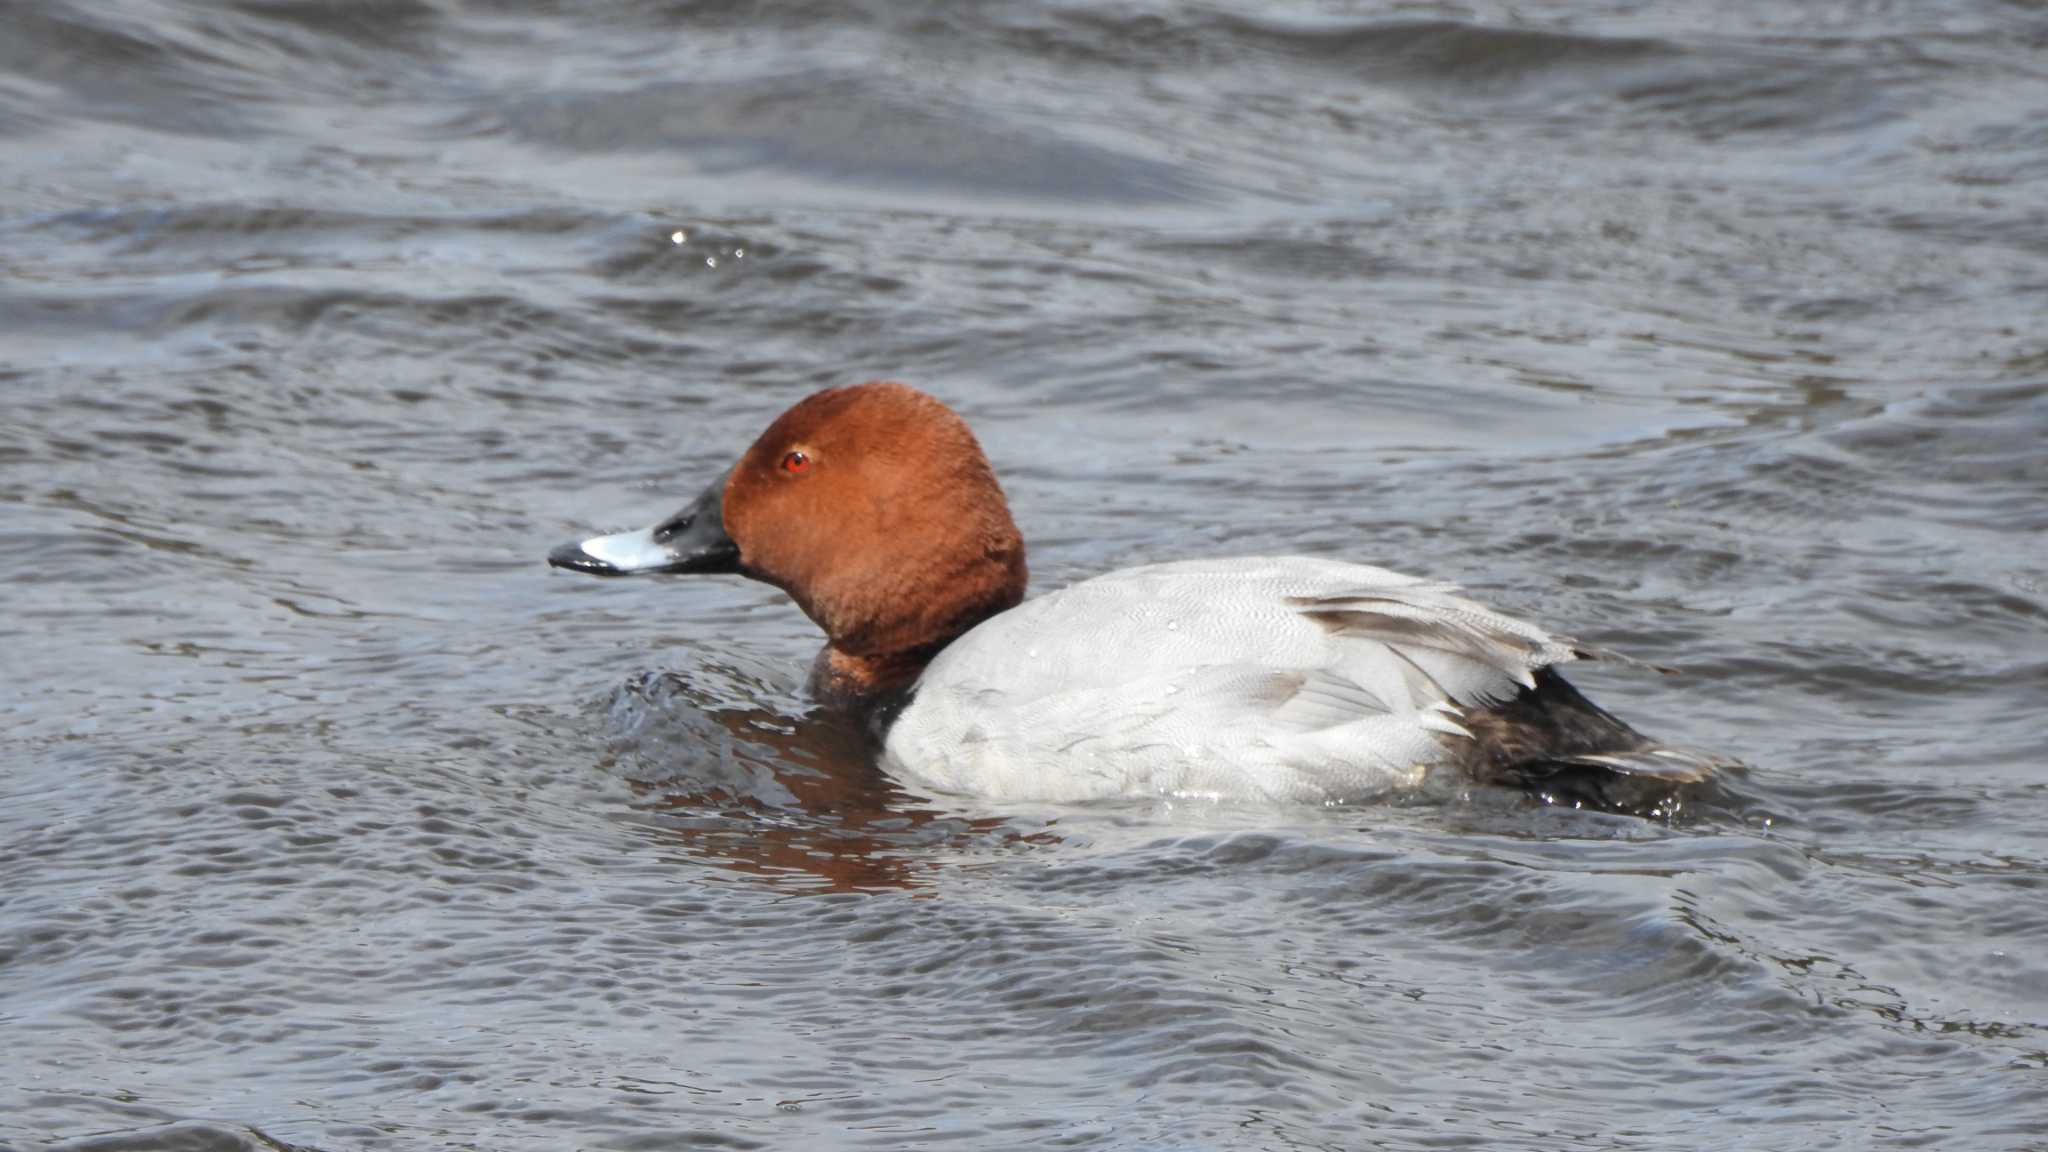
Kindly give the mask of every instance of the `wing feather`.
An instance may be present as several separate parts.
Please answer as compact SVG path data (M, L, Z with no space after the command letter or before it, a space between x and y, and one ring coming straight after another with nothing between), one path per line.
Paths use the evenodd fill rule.
M1418 674L1422 683L1410 683L1428 694L1464 705L1488 704L1512 697L1517 689L1533 688L1536 670L1580 658L1581 653L1570 640L1482 606L1457 594L1457 587L1443 583L1415 582L1288 598L1288 604L1338 639L1382 646Z

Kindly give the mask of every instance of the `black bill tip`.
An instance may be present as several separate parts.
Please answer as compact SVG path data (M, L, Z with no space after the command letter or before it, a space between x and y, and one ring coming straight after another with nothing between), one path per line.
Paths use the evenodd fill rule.
M630 574L625 570L591 555L583 550L580 542L570 542L556 547L548 553L547 562L550 566L599 576L624 576Z

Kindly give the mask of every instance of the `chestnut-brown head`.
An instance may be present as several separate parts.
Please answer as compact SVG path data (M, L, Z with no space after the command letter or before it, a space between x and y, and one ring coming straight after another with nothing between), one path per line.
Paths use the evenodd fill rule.
M728 472L687 509L652 529L567 544L549 556L554 565L608 576L640 572L738 572L783 588L827 634L833 661L855 680L893 680L976 623L1020 602L1026 582L1024 548L992 469L966 423L940 401L902 384L877 382L827 390L804 399L777 418Z
M785 589L826 633L834 648L854 656L886 653L942 642L1021 599L1026 575L1023 545L992 469L966 423L939 401L904 384L872 383L823 391L800 402L772 423L732 470L724 491L724 523L747 573Z

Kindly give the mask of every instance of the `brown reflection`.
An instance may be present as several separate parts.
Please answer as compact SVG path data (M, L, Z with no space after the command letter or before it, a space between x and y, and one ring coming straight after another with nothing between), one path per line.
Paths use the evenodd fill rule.
M705 745L718 742L717 757L731 760L719 781L680 775L627 780L635 794L635 822L666 835L689 857L809 893L918 888L938 866L935 849L1056 844L1060 839L1049 831L1019 831L1001 817L968 818L934 810L896 786L876 765L876 742L857 718L823 708L793 715L751 702L715 699L671 673L643 678L625 690L651 707L669 712L678 736Z

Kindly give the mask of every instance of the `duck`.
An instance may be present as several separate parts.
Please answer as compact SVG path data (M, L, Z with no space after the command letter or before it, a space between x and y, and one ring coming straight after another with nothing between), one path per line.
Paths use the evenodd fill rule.
M939 399L905 384L879 381L820 390L787 409L686 507L646 529L579 539L549 552L552 567L600 577L731 574L782 589L825 635L807 689L823 705L865 718L886 774L922 789L998 802L1079 803L1138 797L1333 805L1387 798L1440 778L1553 790L1562 781L1624 782L1670 789L1709 780L1735 762L1647 737L1586 699L1558 670L1580 660L1639 664L1481 605L1449 583L1327 557L1275 556L1182 559L1118 569L1028 599L1026 549L994 470L966 421Z

